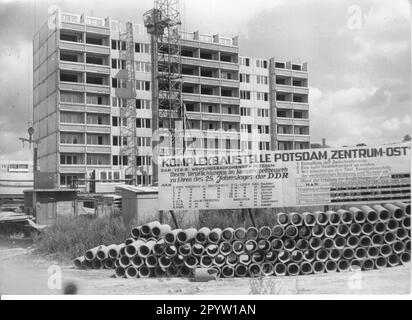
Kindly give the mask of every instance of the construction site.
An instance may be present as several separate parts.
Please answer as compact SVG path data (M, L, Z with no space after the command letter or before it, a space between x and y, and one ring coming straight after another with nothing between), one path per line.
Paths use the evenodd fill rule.
M338 148L329 148L324 140L320 148L311 144L309 108L309 64L295 59L257 58L242 56L240 38L183 31L179 0L155 0L153 8L145 13L140 24L65 12L57 8L35 34L33 40L33 116L27 135L19 140L33 152L33 164L4 162L2 179L8 183L0 195L0 294L63 294L70 285L77 294L188 295L217 295L410 294L410 173L411 169L410 142ZM55 275L59 277L57 287L50 282Z

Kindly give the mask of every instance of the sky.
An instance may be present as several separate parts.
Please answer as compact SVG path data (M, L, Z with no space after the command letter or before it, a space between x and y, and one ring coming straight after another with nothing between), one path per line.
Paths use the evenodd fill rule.
M311 137L312 143L319 143L324 137L328 145L335 147L364 143L372 145L402 141L403 137L411 132L411 43L410 2L406 0L338 0L181 0L183 29L209 34L220 34L224 36L239 36L241 55L264 58L309 62ZM113 18L141 23L143 13L153 7L153 0L68 0L64 1L30 0L0 0L0 159L31 159L31 149L19 142L18 137L27 137L27 127L31 119L32 91L32 38L35 32L47 19L49 10L56 6L69 13L85 13L92 16Z

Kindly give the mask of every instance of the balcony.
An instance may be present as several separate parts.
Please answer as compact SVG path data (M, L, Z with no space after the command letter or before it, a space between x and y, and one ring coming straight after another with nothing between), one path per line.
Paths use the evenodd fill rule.
M93 64L89 64L80 62L74 62L60 60L60 69L71 71L82 72L89 72L101 74L106 75L110 75L110 66Z
M295 135L295 142L310 142L310 135Z
M292 118L287 118L277 117L276 120L276 124L281 125L293 125L294 123L294 119Z
M91 53L97 54L108 55L110 54L110 47L108 46L97 45L91 44L85 44L85 48L86 52Z
M275 74L280 76L291 77L298 77L304 79L308 79L308 72L306 71L300 71L288 69L278 68L275 69Z
M275 136L277 136L277 140L280 141L294 141L295 135L291 134L279 134L279 133Z
M290 109L301 110L305 110L305 111L309 110L309 104L307 103L300 103L289 101L281 101L277 100L276 103L277 108Z

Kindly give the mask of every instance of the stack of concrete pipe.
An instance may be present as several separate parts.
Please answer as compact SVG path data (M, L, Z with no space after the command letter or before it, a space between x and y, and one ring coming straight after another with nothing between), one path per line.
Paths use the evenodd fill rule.
M356 207L344 210L308 213L277 213L277 224L273 227L252 228L199 229L172 230L171 226L153 222L133 229L130 238L120 245L100 246L87 251L84 256L74 260L74 265L81 269L113 269L117 278L180 277L191 277L197 268L214 269L220 277L290 276L361 270L368 271L410 263L410 204L397 203L390 204Z

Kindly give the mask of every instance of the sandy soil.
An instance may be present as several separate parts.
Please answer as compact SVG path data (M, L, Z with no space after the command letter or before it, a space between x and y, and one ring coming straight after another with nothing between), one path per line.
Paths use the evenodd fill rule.
M130 280L113 278L113 270L98 270L86 271L76 270L72 266L45 259L33 254L29 244L24 243L0 243L0 294L29 294L33 295L42 294L61 294L62 290L49 288L50 276L53 269L48 270L50 266L56 265L61 268L63 286L70 281L78 286L78 294L121 295L126 294L145 295L247 295L252 293L252 288L258 287L262 289L262 283L258 283L258 280L244 279L222 279L205 283L197 283L178 278L174 279L142 279ZM409 265L377 271L363 272L359 275L352 273L340 273L293 277L274 277L264 280L263 286L272 294L375 294L410 294L411 269Z

